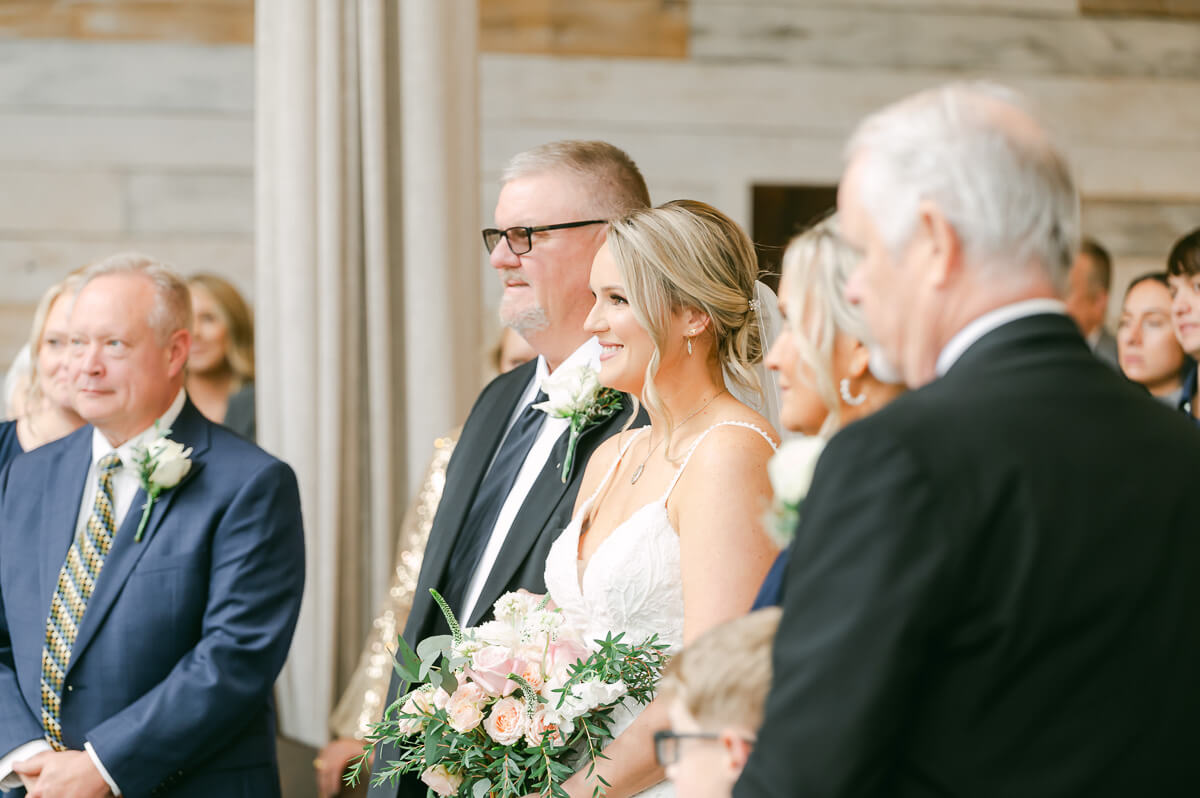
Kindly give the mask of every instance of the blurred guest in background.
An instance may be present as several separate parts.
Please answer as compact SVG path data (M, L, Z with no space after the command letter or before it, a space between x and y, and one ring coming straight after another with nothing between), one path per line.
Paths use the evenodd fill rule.
M490 351L488 361L491 371L489 378L505 373L537 357L537 353L532 348L520 335L511 328L503 327L497 341Z
M777 372L781 398L781 422L788 430L827 439L843 426L877 410L904 390L904 386L880 381L869 369L868 332L860 309L850 304L844 294L845 283L856 262L855 253L840 239L836 214L792 239L783 256L779 301L783 325L767 356L767 367ZM784 548L769 572L754 603L754 609L777 604L790 548Z
M1167 271L1169 288L1172 299L1172 319L1176 335L1184 351L1195 360L1200 360L1200 227L1176 241L1168 257ZM1193 366L1184 379L1178 407L1193 418L1200 419L1200 399L1197 395L1197 369Z
M187 281L193 304L194 325L186 388L190 398L205 417L230 429L251 441L255 440L254 389L254 324L251 310L236 288L223 278L210 274L196 274Z
M1171 319L1171 298L1166 273L1156 272L1143 275L1131 282L1125 295L1117 332L1119 360L1122 371L1128 379L1143 386L1156 398L1172 407L1177 406L1182 396L1182 383L1188 366L1195 365L1184 353L1174 331Z
M1075 320L1094 354L1114 367L1118 367L1117 341L1104 325L1108 307L1111 283L1112 263L1109 252L1094 239L1084 238L1068 275L1066 301L1068 314Z
M67 435L83 425L83 421L73 407L73 390L68 372L69 338L67 325L71 302L78 287L78 278L72 274L46 291L36 308L29 343L31 369L23 397L17 404L20 411L16 420L0 423L0 468L15 456Z
M5 420L13 420L23 415L25 402L32 370L32 365L29 342L27 341L22 344L4 377Z

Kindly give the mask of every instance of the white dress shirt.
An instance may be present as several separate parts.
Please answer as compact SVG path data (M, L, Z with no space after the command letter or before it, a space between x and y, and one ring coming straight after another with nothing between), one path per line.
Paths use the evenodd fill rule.
M978 317L967 324L949 340L940 353L936 362L936 373L938 377L943 376L970 346L987 334L1000 327L1015 320L1035 315L1048 314L1066 315L1066 306L1062 301L1048 298L1038 298L1016 302L996 309Z
M468 623L515 519L560 436L569 428L569 420L547 416L532 446L500 511L478 565L467 588L465 600L458 616L464 624ZM544 357L538 356L534 378L517 404L509 420L506 435L525 407L534 400L542 382L550 372ZM589 365L598 371L601 346L594 336L574 352L560 365L560 369Z
M130 509L140 485L140 480L134 462L135 451L170 429L184 406L187 393L181 388L168 410L151 426L115 449L99 430L93 429L92 458L86 478L75 530L76 537L82 532L90 515L98 486L98 463L104 457L115 450L123 465L113 473L113 494L114 528L119 530ZM12 765L53 749L43 738L22 745L0 758L0 789L14 789L23 785L19 776L12 771ZM90 743L85 743L85 749L115 797L122 793L96 754ZM98 581L105 575L102 569Z

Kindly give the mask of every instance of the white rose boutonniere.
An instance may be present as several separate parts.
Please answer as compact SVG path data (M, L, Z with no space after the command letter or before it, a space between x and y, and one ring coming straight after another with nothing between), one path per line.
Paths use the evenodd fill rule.
M622 409L621 394L600 384L597 371L587 364L576 368L559 370L548 376L542 381L541 388L547 394L548 400L533 406L553 417L569 419L570 427L567 451L563 463L561 479L565 484L570 473L579 436L586 428Z
M807 437L788 441L782 445L768 462L768 474L774 493L774 497L770 522L767 526L779 544L784 547L792 540L802 504L809 490L817 462L826 442L819 437Z
M168 429L144 447L136 450L134 457L141 485L147 496L142 515L135 537L135 541L140 543L153 505L162 491L175 487L189 472L192 464L189 457L193 450L169 439L170 430Z

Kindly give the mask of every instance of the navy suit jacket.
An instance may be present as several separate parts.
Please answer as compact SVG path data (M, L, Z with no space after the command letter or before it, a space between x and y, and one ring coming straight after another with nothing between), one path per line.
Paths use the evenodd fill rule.
M133 541L146 496L140 488L117 534L80 627L65 680L61 716L64 741L70 750L91 746L125 796L279 796L271 688L287 654L301 602L304 567L303 535L297 482L290 467L204 417L188 401L174 425L170 438L192 448L190 471L178 485L159 494L141 542ZM41 655L47 617L57 578L73 537L92 452L93 428L86 426L69 436L15 459L0 475L0 742L0 754L44 735L40 720Z

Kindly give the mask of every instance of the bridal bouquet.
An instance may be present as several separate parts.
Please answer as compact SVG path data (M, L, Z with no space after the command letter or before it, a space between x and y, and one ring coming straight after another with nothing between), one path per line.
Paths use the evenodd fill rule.
M408 773L419 773L422 781L438 795L466 798L514 798L531 793L566 798L562 784L586 761L590 775L605 743L613 737L610 730L614 709L625 700L648 704L666 661L665 648L654 636L639 644L625 643L619 635L587 643L579 630L569 627L561 611L547 605L548 598L524 593L507 593L494 604L494 619L474 628L461 629L441 596L432 591L448 621L453 634L428 638L413 651L401 638L395 670L415 688L392 704L367 738L372 745L382 741L397 747L400 758L377 767L377 783ZM357 762L348 780L354 785L367 768L366 755Z

